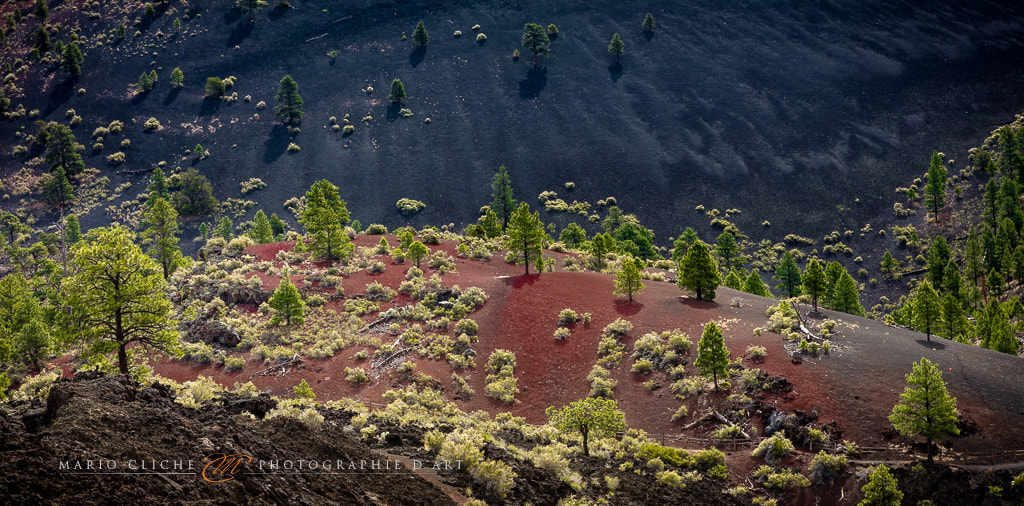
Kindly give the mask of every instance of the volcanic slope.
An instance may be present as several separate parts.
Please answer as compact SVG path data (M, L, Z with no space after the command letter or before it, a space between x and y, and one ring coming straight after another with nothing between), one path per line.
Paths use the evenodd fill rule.
M577 184L572 198L592 202L613 195L663 239L679 233L696 204L745 210L735 221L746 230L771 220L770 236L796 231L808 236L885 220L893 204L892 181L909 180L923 172L933 148L963 162L968 148L979 143L985 125L1006 121L1024 106L1016 91L1024 80L1022 7L1004 2L895 2L876 0L848 4L791 2L652 2L641 7L627 2L483 2L295 0L289 8L265 8L252 24L227 1L194 5L161 5L153 19L144 15L142 3L101 2L94 10L69 1L51 9L51 23L64 25L54 39L65 39L77 25L86 56L83 75L73 84L55 63L35 64L15 77L11 104L39 114L0 124L0 139L16 140L15 132L37 120L63 121L70 108L84 119L77 133L80 143L97 127L124 120L125 131L85 157L117 186L126 181L144 188L145 175L112 174L115 169L140 170L164 160L170 167L194 165L214 181L219 199L236 198L240 182L261 176L270 186L250 196L270 213L323 177L339 185L353 215L365 223L404 224L393 203L404 196L425 202L428 208L408 221L414 225L474 221L492 174L501 163L507 165L520 196ZM298 81L306 112L301 134L291 136L272 114L277 84L286 73ZM520 40L524 22L558 25L550 56L536 69ZM36 21L28 17L8 38L13 48L1 61L27 60ZM206 78L233 76L235 101L202 99ZM105 160L122 137L132 140L122 167L108 167ZM404 38L421 18L431 34L425 51ZM394 78L403 80L409 97L398 107L384 98ZM153 92L135 94L137 75L154 70L161 76ZM619 65L606 50L612 33L621 33L626 46ZM356 130L349 136L333 130L329 118L346 116ZM657 28L645 36L639 27L647 9L655 16ZM169 76L175 66L184 70L184 89L172 89ZM13 173L37 151L2 164ZM200 142L211 155L202 160L187 152ZM151 116L163 126L153 133L142 127ZM82 223L92 225L108 219L97 212ZM123 19L129 28L123 40L114 33ZM180 34L172 26L175 18L183 19ZM302 151L286 151L293 141Z

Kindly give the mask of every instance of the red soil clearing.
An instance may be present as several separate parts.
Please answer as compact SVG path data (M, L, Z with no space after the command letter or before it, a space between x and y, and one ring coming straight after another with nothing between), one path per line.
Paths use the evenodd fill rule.
M836 422L844 437L865 446L885 445L882 432L891 427L886 417L906 384L904 376L922 355L938 363L962 413L979 426L977 433L952 439L952 447L964 451L1015 449L1024 435L1024 384L1019 381L1024 365L1019 358L939 339L929 345L919 333L886 326L879 322L823 310L823 315L840 321L831 354L794 365L788 358L782 337L768 331L757 337L753 331L767 322L766 309L773 301L721 287L714 302L692 300L672 284L650 281L632 303L612 295L614 276L590 272L560 272L524 275L522 267L508 265L497 254L490 262L456 258L457 272L442 275L445 285L478 286L490 296L486 304L469 316L480 325L475 369L461 371L477 394L469 401L456 401L463 410L509 411L533 424L547 421L543 410L588 396L587 376L598 358L597 349L602 328L619 317L633 323L635 329L623 340L628 347L621 367L610 372L619 382L614 395L629 424L653 434L677 434L688 419L671 423L670 418L684 401L692 415L702 412L726 396L727 392L679 402L670 391L671 382L662 374L641 376L630 373L632 345L643 333L680 329L689 335L692 345L687 367L690 372L704 323L714 320L723 327L725 340L733 357L741 356L749 345L762 345L769 351L763 363L745 365L786 377L795 387L791 393L766 398L781 410L817 410L820 423ZM253 383L275 395L291 396L292 388L305 378L322 401L348 396L370 403L381 403L381 393L404 384L388 376L358 388L343 380L345 367L369 367L353 357L363 347L350 347L328 359L306 359L305 368L284 375L254 376ZM509 406L484 396L485 363L495 349L511 350L517 356L518 403ZM251 359L243 371L226 373L223 368L163 360L154 365L158 373L182 382L206 374L228 387L267 367ZM374 281L397 288L410 264L394 265L384 256L386 271L374 276L362 271L343 280L347 296L362 293L367 283ZM565 308L592 313L592 324L574 324L571 336L562 342L553 338L560 311ZM448 362L418 358L416 371L427 373L448 387L452 370ZM283 244L253 246L249 252L271 262ZM374 246L380 236L358 236L356 246ZM642 383L653 377L664 386L651 392ZM454 255L454 243L431 247ZM728 302L742 296L739 308ZM396 338L380 335L386 343ZM434 273L424 266L425 276ZM396 298L397 305L409 302Z

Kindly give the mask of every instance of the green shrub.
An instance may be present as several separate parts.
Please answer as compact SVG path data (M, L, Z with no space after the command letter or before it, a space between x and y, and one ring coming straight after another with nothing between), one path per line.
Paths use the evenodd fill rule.
M487 41L487 36L483 33L479 33L476 37L476 41L481 44Z
M831 455L821 450L812 460L808 467L808 472L810 480L817 485L831 484L836 476L847 466L847 460L845 456L839 455Z
M773 464L784 458L795 450L793 443L785 437L785 434L780 432L772 436L761 441L758 446L750 455L754 457L764 457L767 464Z
M568 326L574 324L579 320L579 316L576 311L568 308L559 311L558 326Z
M155 117L151 117L145 121L143 126L147 130L156 130L162 127L160 123Z
M298 152L302 149L301 148L300 146L294 143L288 143L290 144L286 148L288 152L295 153L293 152Z
M555 330L554 335L555 340L564 340L568 338L571 334L570 329L564 327L560 327Z
M224 95L227 86L225 82L218 77L208 77L206 83L204 96L207 98L218 98ZM257 105L257 109L262 109L258 103ZM260 103L265 107L265 103L261 101Z
M681 405L673 415L671 419L672 422L675 422L684 418L688 416L688 409L686 405Z
M620 339L633 330L633 324L630 322L617 317L617 319L603 328L602 335L613 337Z
M405 216L411 216L421 211L425 208L425 204L420 201L406 198L402 198L397 201L396 206L400 213Z
M496 399L507 404L517 402L515 396L519 391L517 385L518 381L514 374L514 368L516 364L516 357L511 351L496 349L490 356L487 363L488 374L485 380L485 395Z
M614 396L614 390L617 385L617 380L612 379L608 370L600 365L594 365L591 371L588 375L588 381L591 385L591 389L589 393L589 397L612 399Z
M315 399L316 396L312 389L306 381L304 378L300 383L300 384L292 388L296 397L300 398L309 399Z
M357 386L370 381L370 379L365 369L361 368L353 368L345 367L345 380Z
M366 235L383 235L388 233L387 227L383 225L374 223L376 224L370 224L367 228L365 232Z
M795 488L802 488L810 486L810 481L796 471L786 468L780 468L776 469L764 464L754 471L753 476L768 489L773 490L785 490Z

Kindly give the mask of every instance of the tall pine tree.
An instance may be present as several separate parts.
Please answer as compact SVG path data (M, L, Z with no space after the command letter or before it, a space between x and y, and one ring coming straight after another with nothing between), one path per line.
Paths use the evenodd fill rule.
M778 280L779 284L775 288L781 291L780 296L784 298L794 297L801 294L801 274L791 251L785 252L781 261L775 272L774 279Z
M717 288L721 280L718 266L711 254L708 245L698 239L689 249L679 265L679 278L676 284L681 288L695 292L697 300L714 300Z
M299 221L305 228L312 239L311 249L321 257L326 259L329 266L338 258L347 258L353 249L350 239L344 230L344 226L351 220L344 201L340 199L337 187L326 180L320 180L312 185L311 189L306 194L306 205L301 214Z
M548 237L538 211L531 214L528 203L522 202L516 211L512 214L507 231L506 247L515 258L517 265L521 260L525 265L525 274L529 275L529 269L531 262L537 263L539 271L542 264L542 244Z
M915 329L926 333L926 338L930 343L930 337L942 324L942 307L937 293L929 281L925 280L918 287L914 295L913 302L913 325Z
M956 411L956 400L948 394L941 373L936 364L923 357L920 362L914 363L912 371L906 377L908 384L899 401L894 407L888 419L899 433L909 437L921 435L926 437L929 463L933 460L932 443L934 439L943 435L958 435Z
M946 186L947 169L943 164L942 154L937 151L933 151L927 175L927 180L924 192L924 199L926 207L928 207L936 222L940 221L940 210L945 206L946 194L945 186Z
M802 288L803 292L811 296L812 302L813 310L817 311L819 301L824 294L827 286L824 271L820 263L816 258L812 258L807 264L802 279Z
M622 268L617 272L614 284L615 288L614 295L628 295L630 303L633 301L633 295L642 293L645 287L642 281L640 273L644 266L643 261L639 259L631 257L627 257L622 262Z
M274 98L279 104L274 108L276 116L280 117L285 125L297 125L303 120L303 101L298 92L298 84L287 74L280 82L278 91Z
M703 376L712 376L716 392L718 391L717 375L725 375L729 362L729 351L725 345L722 331L714 321L709 321L705 326L698 344L698 354L694 364Z
M491 210L495 213L502 224L502 229L507 228L511 217L516 207L509 175L504 165L501 165L492 180L491 187L492 191L491 196L492 197Z

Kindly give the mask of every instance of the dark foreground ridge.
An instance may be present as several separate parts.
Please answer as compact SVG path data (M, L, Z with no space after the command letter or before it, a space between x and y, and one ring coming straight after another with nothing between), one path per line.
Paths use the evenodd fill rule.
M8 504L107 504L111 502L130 504L174 503L211 504L382 504L437 505L455 503L436 486L406 468L394 470L394 461L362 444L357 435L346 435L340 425L325 424L314 429L295 419L283 417L262 421L240 414L245 411L261 416L277 403L264 394L250 399L227 394L217 406L194 411L174 402L173 392L159 385L141 390L126 377L118 375L85 380L63 381L54 385L44 406L23 405L5 409L0 419L0 430L4 435L0 448L0 493ZM204 457L219 458L219 454L253 456L252 463L243 458L232 475L233 461L229 458L205 467ZM332 470L316 469L299 459L332 463ZM258 459L279 460L279 470L270 470L266 463L261 472ZM366 470L347 469L351 462L357 467L365 461ZM392 469L370 470L374 462ZM282 469L288 460L294 469ZM343 462L346 469L337 469L337 462ZM171 469L160 470L162 462Z

